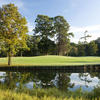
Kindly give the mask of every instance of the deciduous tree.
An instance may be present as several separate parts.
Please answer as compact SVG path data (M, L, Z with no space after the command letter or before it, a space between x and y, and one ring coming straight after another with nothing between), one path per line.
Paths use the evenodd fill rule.
M36 23L35 29L34 30L34 34L37 35L38 35L42 38L47 38L55 36L54 35L54 30L52 17L51 19L49 16L43 15L38 15L35 21Z
M54 28L53 22L53 18L48 17L50 16L42 15L38 15L35 21L36 23L35 29L34 30L34 34L35 36L39 36L40 37L39 48L41 53L44 54L48 54L48 52L50 48L50 45L52 45L48 43L52 43L51 42L50 38L53 38L55 33Z
M11 65L11 60L12 54L13 56L16 52L19 46L24 47L26 46L26 33L28 32L27 25L26 27L27 22L25 18L26 17L24 17L18 12L18 8L13 4L6 4L8 5L3 5L0 9L0 37L6 46L5 46L8 53L8 65Z

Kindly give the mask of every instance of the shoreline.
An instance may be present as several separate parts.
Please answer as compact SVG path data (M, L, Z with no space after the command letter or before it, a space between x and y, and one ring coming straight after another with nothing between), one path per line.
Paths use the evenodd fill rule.
M63 71L74 72L72 71L79 72L92 71L100 71L100 64L97 64L93 65L80 65L76 66L78 65L70 66L66 65L68 66L3 66L1 67L0 65L0 71L45 71L43 70L48 71Z

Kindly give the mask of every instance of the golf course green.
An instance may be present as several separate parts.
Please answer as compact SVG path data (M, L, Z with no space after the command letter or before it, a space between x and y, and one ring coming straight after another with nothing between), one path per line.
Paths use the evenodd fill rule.
M30 57L12 57L12 65L14 66L18 65L21 66L25 65L23 66L60 66L75 65L86 65L90 64L88 65L93 64L100 64L100 57L73 57L59 56L53 56L47 55L49 56L44 56ZM8 65L7 64L8 58L0 58L0 66Z

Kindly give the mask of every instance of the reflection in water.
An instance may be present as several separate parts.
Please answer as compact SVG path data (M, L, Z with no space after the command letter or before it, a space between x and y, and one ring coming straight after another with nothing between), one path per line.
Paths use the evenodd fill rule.
M99 83L99 78L94 76L95 77L91 77L91 73L72 73L70 77L71 77L71 83L74 83L74 88L70 90L75 90L80 87L82 88L82 90L86 91L90 91L94 89L94 87L98 85L99 84L98 81ZM95 73L94 72L94 74L95 74Z
M99 85L100 81L100 74L99 72L91 73L76 73L60 72L53 72L55 71L51 72L47 71L41 72L37 71L35 72L0 72L0 88L13 89L20 89L25 87L30 89L39 88L49 88L54 87L60 89L58 90L66 91L71 90L73 91L81 87L84 90L91 91L95 86Z

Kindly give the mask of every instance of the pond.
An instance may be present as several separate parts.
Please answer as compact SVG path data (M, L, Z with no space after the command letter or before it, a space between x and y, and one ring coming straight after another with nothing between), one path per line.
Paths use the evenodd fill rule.
M22 71L18 72L20 71L15 72L11 71L0 71L0 88L7 89L16 89L14 90L18 89L27 88L30 90L35 89L39 89L37 88L41 89L56 88L62 91L62 90L65 91L74 91L81 88L83 92L84 91L88 91L88 92L93 90L95 88L100 86L100 72L83 72L79 73L75 71L71 72L67 71L55 71L51 70L53 71L47 70L40 70L38 71Z

